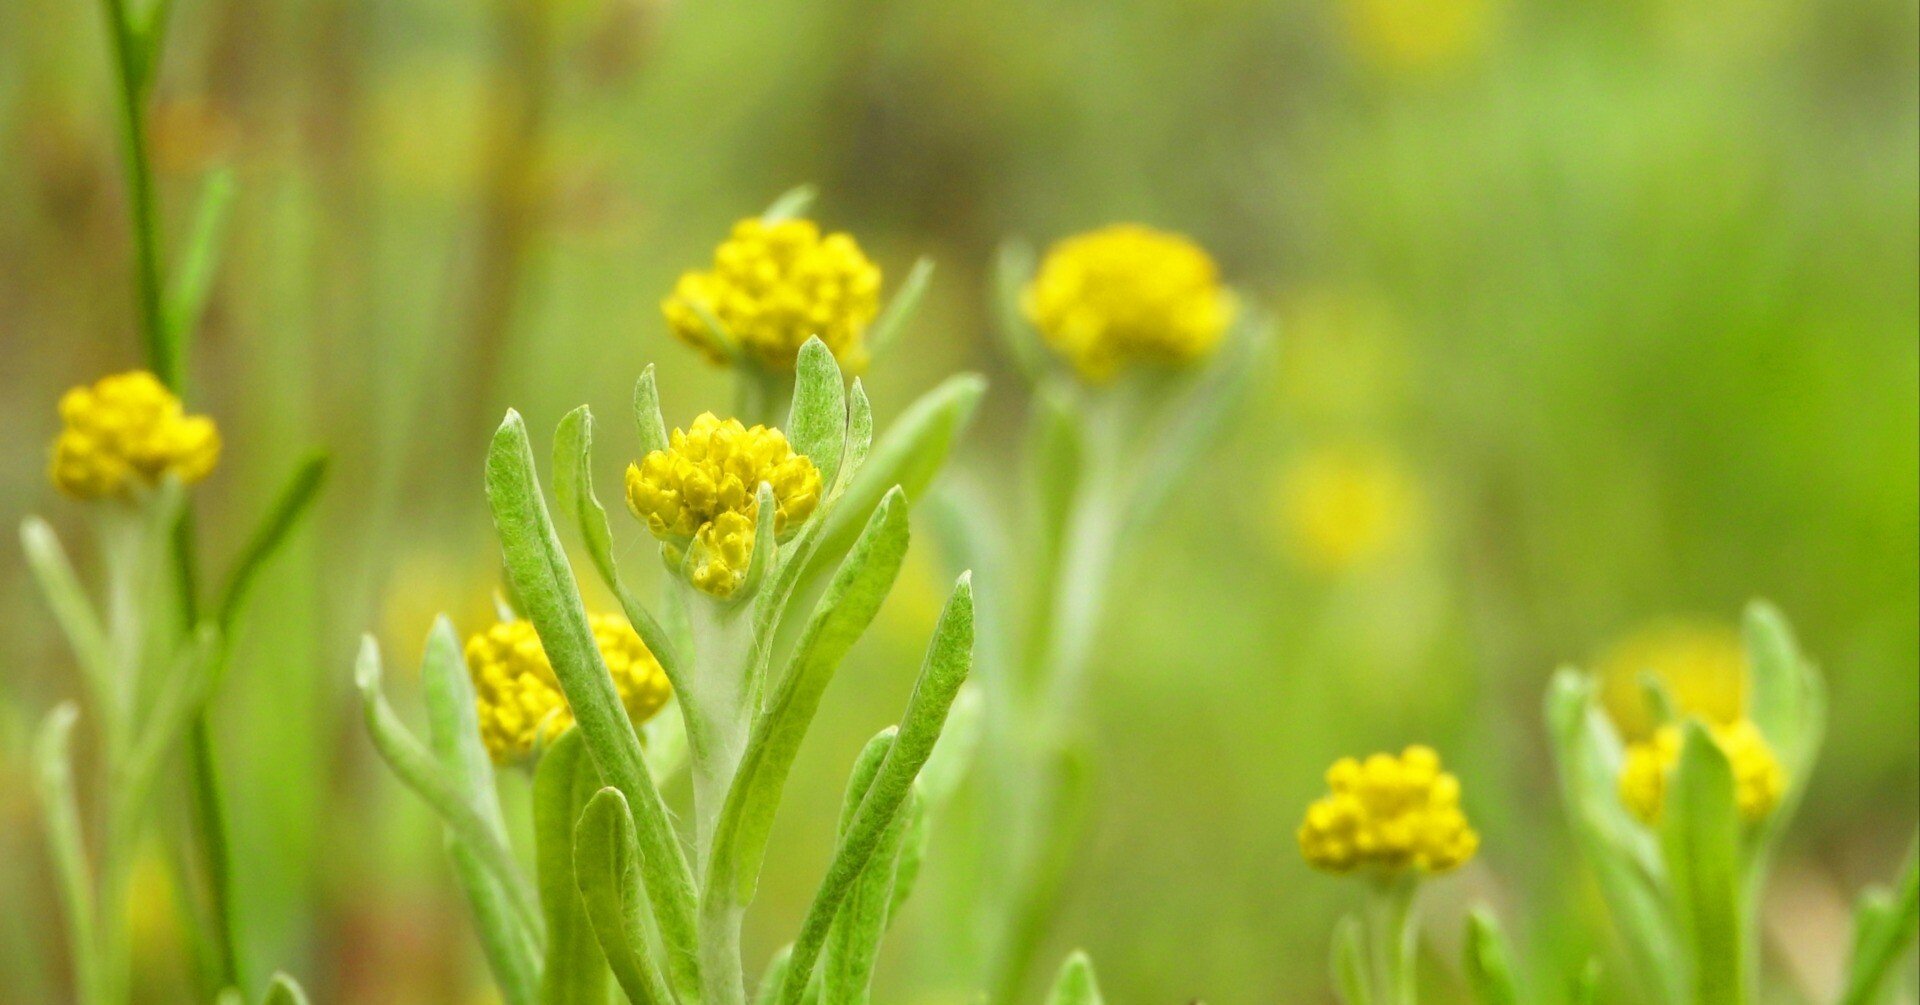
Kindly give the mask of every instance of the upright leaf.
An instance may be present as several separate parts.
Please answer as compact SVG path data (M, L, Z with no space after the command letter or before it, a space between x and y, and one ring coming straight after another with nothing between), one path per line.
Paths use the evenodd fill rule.
M591 796L600 789L598 774L580 742L578 730L569 730L548 746L536 769L533 799L536 865L543 913L548 937L539 998L543 1005L607 1005L609 968L588 918L574 874L574 825Z
M841 906L831 928L822 975L822 1005L863 1005L868 999L870 981L881 938L885 931L903 842L920 797L915 792L907 805L884 831L874 853ZM870 741L850 779L842 809L841 834L849 827L892 745L895 733L890 729Z
M932 275L934 264L930 258L919 258L885 307L867 330L866 337L871 353L876 356L885 352L899 335L917 308Z
M810 459L819 472L823 490L833 485L846 449L847 431L847 404L843 377L838 364L825 344L817 337L810 337L800 349L796 363L795 385L786 431L793 448Z
M1361 924L1358 918L1349 916L1342 919L1335 930L1331 966L1337 988L1343 1005L1373 1005Z
M1854 941L1840 1005L1871 1005L1884 999L1896 963L1911 948L1920 929L1920 843L1910 851L1894 892L1873 890L1864 895L1856 913Z
M1048 1005L1104 1005L1104 999L1098 987L1091 962L1083 951L1076 950L1066 960L1059 972L1047 999Z
M817 188L809 184L802 184L785 191L770 204L760 217L764 222L770 224L802 216L808 211L818 194Z
M1511 950L1496 920L1485 911L1475 910L1470 914L1465 949L1464 969L1479 1005L1521 1005L1523 1000L1515 976Z
M1695 720L1686 726L1686 737L1678 768L1674 771L1663 814L1662 839L1676 909L1692 963L1693 1000L1700 1005L1741 1005L1746 999L1743 958L1749 946L1742 930L1740 828L1732 769L1727 758L1702 724Z
M606 959L628 1000L636 1005L672 1005L675 999L651 957L645 925L640 851L631 814L618 788L604 787L588 801L574 832L574 870L585 911Z

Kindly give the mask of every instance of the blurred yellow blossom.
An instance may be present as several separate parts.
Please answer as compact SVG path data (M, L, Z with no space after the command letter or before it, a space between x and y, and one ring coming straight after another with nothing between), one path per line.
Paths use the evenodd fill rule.
M1742 820L1752 825L1767 817L1780 802L1788 780L1786 774L1763 735L1753 723L1743 720L1728 724L1709 724L1709 734L1730 762L1734 779L1736 804ZM1661 816L1668 777L1678 764L1684 746L1684 734L1678 725L1668 724L1656 730L1652 738L1628 746L1619 782L1621 799L1636 816L1648 823L1657 823Z
M1446 872L1470 860L1480 841L1459 807L1460 785L1453 775L1442 770L1439 756L1430 747L1409 745L1399 756L1379 752L1362 761L1349 757L1337 761L1325 775L1331 793L1310 805L1297 835L1304 858L1317 869L1344 873L1363 867L1394 874L1411 868L1428 873Z
M1343 0L1343 15L1351 44L1361 57L1378 68L1395 71L1426 71L1451 67L1476 55L1483 49L1492 28L1493 14L1489 0Z
M185 414L181 401L150 372L136 371L103 377L92 385L69 389L58 405L64 427L53 443L49 473L54 484L69 495L82 498L121 497L130 495L136 487L152 487L169 474L187 484L203 479L216 465L221 444L216 426L208 417Z
M464 654L474 686L482 739L496 762L506 764L522 761L574 725L573 716L536 632L530 621L522 619L497 623L468 639ZM637 727L655 714L671 697L671 687L661 666L622 615L594 614L589 619L593 635L629 717Z
M744 580L753 547L758 510L757 487L764 482L771 487L776 506L774 527L780 535L804 522L817 506L822 488L820 474L808 457L793 451L785 435L778 429L759 425L747 428L738 419L721 420L710 412L699 415L687 430L674 429L668 449L652 451L626 471L626 494L630 510L659 538L677 547L692 546L694 558L693 579L697 587L716 596L728 596Z
M1652 623L1620 639L1605 652L1597 663L1601 700L1623 737L1631 741L1649 738L1660 724L1646 694L1643 676L1649 673L1663 685L1680 716L1696 716L1716 725L1728 725L1739 719L1744 710L1747 664L1739 634L1733 627L1709 621L1674 619Z
M820 337L846 372L859 372L868 360L863 333L878 313L882 274L848 233L825 234L809 219L789 219L770 223L756 217L739 220L728 239L716 249L712 271L684 273L661 307L672 332L718 365L728 363L736 349L757 366L776 371L792 371L800 348L811 335ZM702 308L721 324L725 334L716 334L701 313Z
M1050 346L1090 382L1106 382L1134 364L1187 365L1213 352L1235 312L1233 296L1221 283L1213 258L1186 237L1133 224L1120 224L1061 240L1049 250L1023 297L1022 309Z
M1362 421L1392 415L1407 398L1414 366L1406 328L1392 304L1377 294L1341 286L1314 284L1292 288L1278 299L1279 330L1286 334L1280 343L1276 395L1288 421L1299 428L1321 424Z
M1335 574L1374 562L1400 549L1422 522L1421 492L1408 471L1391 452L1374 445L1353 443L1321 445L1296 457L1280 474L1279 507L1284 544L1299 564L1321 574Z

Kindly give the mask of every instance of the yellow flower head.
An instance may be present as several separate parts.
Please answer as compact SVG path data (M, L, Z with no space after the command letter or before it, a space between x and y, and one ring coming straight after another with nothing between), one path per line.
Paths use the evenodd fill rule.
M780 536L804 523L818 505L823 483L811 459L794 451L781 430L758 425L748 428L736 419L720 420L711 413L702 413L687 430L674 429L668 449L653 451L627 469L626 491L629 508L659 538L679 548L691 544L694 556L693 579L697 587L716 596L729 596L746 577L753 547L758 509L757 487L764 482L771 487L776 506L774 526Z
M866 257L853 237L843 232L824 235L813 221L792 218L770 224L757 217L738 221L730 237L716 249L712 271L684 273L661 307L672 332L717 364L729 363L730 347L714 333L695 305L703 306L737 344L737 350L759 366L776 371L793 371L800 348L811 335L820 337L846 372L859 372L868 360L863 334L878 312L882 278L880 269Z
M1659 724L1646 692L1643 677L1650 672L1663 686L1680 716L1696 716L1714 725L1729 725L1742 718L1748 671L1740 636L1732 626L1702 621L1675 620L1651 624L1616 642L1597 663L1601 702L1626 740L1650 739Z
M1786 773L1760 731L1750 721L1742 720L1728 724L1708 724L1709 734L1728 759L1734 778L1736 804L1742 820L1750 824L1764 820L1779 804L1787 784ZM1622 800L1635 815L1648 824L1657 823L1661 817L1668 778L1679 763L1685 738L1680 726L1670 724L1656 730L1651 739L1628 745L1619 783Z
M1447 872L1471 859L1480 841L1459 807L1460 787L1456 777L1442 770L1438 755L1427 746L1410 746L1398 757L1380 752L1362 761L1346 757L1335 763L1325 775L1331 792L1311 805L1296 835L1307 863L1323 870L1342 873L1365 867L1393 874L1412 868L1429 873Z
M574 718L532 623L523 619L498 623L467 640L465 657L476 692L478 716L483 740L497 764L519 763L573 726ZM637 634L621 616L595 614L589 618L593 635L631 721L637 726L655 714L672 695L665 672Z
M1422 509L1418 487L1396 458L1386 450L1360 445L1316 448L1294 460L1282 473L1279 489L1281 526L1286 546L1300 564L1318 573L1332 574L1362 566L1392 554L1418 526Z
M64 427L53 443L49 471L51 480L61 491L79 498L126 497L138 487L153 487L169 474L184 483L197 482L210 472L218 459L221 443L215 424L208 417L185 414L181 401L147 371L136 371L104 377L92 385L69 389L58 405Z
M1131 224L1120 224L1066 239L1051 247L1023 298L1024 313L1052 347L1088 381L1104 383L1137 362L1174 366L1189 364L1211 353L1234 315L1233 297L1221 284L1216 265L1206 252L1185 237Z

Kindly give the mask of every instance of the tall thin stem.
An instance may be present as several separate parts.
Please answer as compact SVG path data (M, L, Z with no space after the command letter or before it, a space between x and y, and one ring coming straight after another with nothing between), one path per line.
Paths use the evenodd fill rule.
M163 383L177 390L184 375L178 344L167 330L162 309L162 284L158 226L152 170L145 133L144 101L156 53L146 51L133 23L126 0L103 0L113 51L123 145L123 156L134 250L136 309L152 368Z

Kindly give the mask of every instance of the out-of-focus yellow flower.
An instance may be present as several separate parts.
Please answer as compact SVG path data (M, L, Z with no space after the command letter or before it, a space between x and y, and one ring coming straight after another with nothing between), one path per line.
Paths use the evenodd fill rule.
M1301 565L1320 574L1339 573L1374 562L1401 548L1421 522L1421 493L1409 474L1391 453L1379 447L1360 444L1339 444L1318 447L1298 456L1282 473L1279 487L1281 527L1287 547Z
M133 952L139 961L150 966L162 966L174 959L183 945L181 920L175 885L165 857L158 848L144 844L135 858L129 874L126 905L129 941Z
M1734 627L1707 621L1669 620L1651 624L1617 641L1597 662L1601 701L1623 736L1630 741L1648 738L1661 725L1644 689L1643 675L1650 673L1664 686L1679 715L1699 717L1714 725L1731 725L1743 715L1748 670L1741 640Z
M1493 14L1489 0L1344 0L1344 16L1351 44L1364 59L1380 68L1393 71L1428 71L1455 65L1477 54L1484 46L1492 26Z
M721 420L711 413L702 413L687 430L674 429L667 449L653 451L627 469L626 494L630 510L659 538L677 547L692 546L694 584L717 597L730 595L746 577L753 547L758 509L757 487L763 482L771 486L776 507L774 526L780 536L804 523L817 506L822 488L820 474L809 458L793 451L785 435L778 429L758 425L748 428L736 419Z
M189 484L204 478L216 464L222 444L214 422L205 416L185 414L181 401L150 372L134 371L102 378L91 385L69 389L58 405L64 427L53 443L49 471L51 480L61 491L79 498L126 497L138 487L152 487L169 475Z
M1312 866L1331 872L1347 872L1364 867L1395 874L1411 868L1428 873L1446 872L1463 864L1475 854L1479 839L1459 807L1460 785L1453 775L1442 770L1439 757L1430 747L1408 746L1399 756L1378 752L1363 761L1343 757L1325 775L1331 793L1310 805L1297 836L1303 855Z
M1761 732L1750 721L1743 720L1728 724L1709 724L1708 733L1730 762L1734 779L1736 804L1742 820L1750 824L1760 822L1778 806L1789 779ZM1680 726L1669 724L1657 729L1651 739L1629 745L1619 781L1621 799L1638 818L1650 824L1660 821L1668 778L1679 763L1685 739Z
M811 335L820 337L847 373L864 369L868 354L863 339L865 329L878 313L882 274L848 233L822 234L814 222L800 218L768 223L757 217L738 221L729 238L716 249L712 271L684 273L661 307L672 332L717 364L727 364L736 350L761 367L777 371L793 371L800 348ZM726 329L724 335L714 333L696 306L703 307Z
M532 623L521 619L497 623L466 641L465 657L475 689L482 738L497 764L519 763L574 725L574 718ZM631 721L637 726L653 716L671 697L671 686L661 666L623 616L596 614L589 617L592 633Z
M1205 251L1185 237L1133 224L1120 224L1061 240L1049 250L1021 302L1025 313L1051 347L1090 382L1108 382L1125 368L1141 363L1181 367L1208 355L1216 348L1236 309L1232 295L1221 283L1217 266Z

